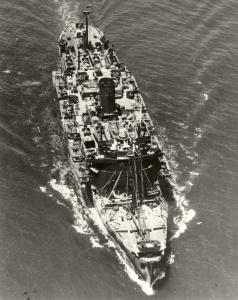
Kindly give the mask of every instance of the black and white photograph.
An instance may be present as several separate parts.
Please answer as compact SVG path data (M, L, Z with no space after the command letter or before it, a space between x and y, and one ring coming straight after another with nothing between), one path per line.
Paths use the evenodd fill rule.
M238 56L238 0L232 0L119 0L0 0L1 41L0 46L0 300L238 300Z

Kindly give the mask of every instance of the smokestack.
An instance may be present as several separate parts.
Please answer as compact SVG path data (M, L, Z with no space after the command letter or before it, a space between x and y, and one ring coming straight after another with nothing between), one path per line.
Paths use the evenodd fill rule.
M99 82L100 103L103 109L103 112L107 114L113 113L116 108L115 99L115 83L112 78L101 78Z

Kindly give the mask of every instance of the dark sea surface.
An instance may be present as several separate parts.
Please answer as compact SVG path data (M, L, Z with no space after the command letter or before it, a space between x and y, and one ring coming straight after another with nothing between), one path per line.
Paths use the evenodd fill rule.
M238 0L176 0L119 1L113 0L92 1L95 21L115 46L119 59L125 63L135 76L170 162L173 175L171 179L177 204L170 227L174 234L170 244L175 258L162 285L150 296L132 271L127 268L119 258L112 245L108 243L101 229L92 224L76 199L71 166L67 150L67 142L63 134L57 104L51 80L51 71L58 69L58 36L67 23L78 20L86 2L73 0L1 0L0 7L1 41L0 46L0 159L0 300L7 300L89 300L127 299L196 300L233 300L238 298L238 103Z

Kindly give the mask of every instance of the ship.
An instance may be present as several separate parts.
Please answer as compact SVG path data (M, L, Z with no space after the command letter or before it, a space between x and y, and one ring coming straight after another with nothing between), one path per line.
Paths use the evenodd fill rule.
M126 262L131 265L141 279L148 283L152 287L157 281L165 276L166 265L167 233L168 205L161 191L160 179L170 177L170 168L159 140L155 132L155 128L135 78L124 63L120 62L114 47L95 24L90 6L86 6L79 21L64 28L59 38L59 48L60 66L58 70L52 72L53 82L56 92L63 128L68 141L69 155L73 165L76 178L82 190L88 206L94 208L108 232L110 237Z

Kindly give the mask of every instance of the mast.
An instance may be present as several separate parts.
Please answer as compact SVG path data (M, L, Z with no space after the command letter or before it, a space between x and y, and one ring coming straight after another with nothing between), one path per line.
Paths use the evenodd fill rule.
M137 208L137 183L136 176L137 176L136 172L135 161L135 157L134 157L131 162L132 162L132 166L130 165L130 161L129 159L129 164L131 173L132 183L132 205L131 203L132 212L136 210Z
M86 23L86 39L85 48L88 49L88 17L90 14L92 12L86 9L89 8L93 5L88 5L83 13L85 15Z
M136 209L137 207L138 192L138 179L137 175L138 177L137 170L135 155L135 152L134 154L134 168L135 182L135 191L136 205Z
M133 131L132 149L133 153L132 166L132 181L133 185L132 190L132 209L135 210L136 210L138 206L137 202L138 190L137 170L136 163L136 157L135 159L136 153L136 135L135 131L136 129L135 120L135 116L133 111Z
M144 198L144 187L143 172L143 167L142 160L140 157L140 161L141 165L140 164L141 170L141 175L140 173L141 177L141 206L143 204Z

